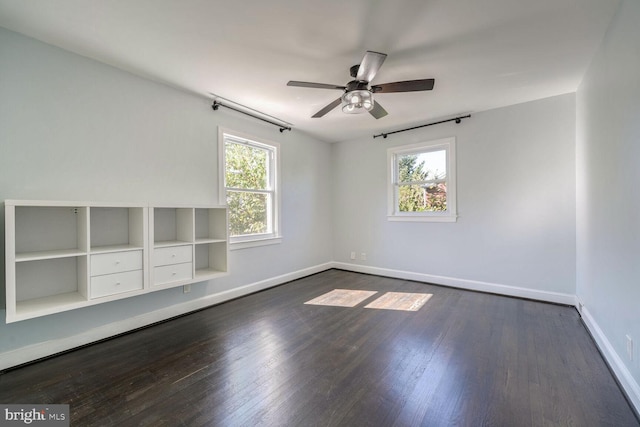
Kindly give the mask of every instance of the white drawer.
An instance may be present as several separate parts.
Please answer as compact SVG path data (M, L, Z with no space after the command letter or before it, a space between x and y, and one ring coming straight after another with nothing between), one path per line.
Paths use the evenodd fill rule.
M142 250L137 250L133 251L127 251L101 254L91 255L91 276L95 276L123 272L127 271L140 270L143 268L142 255Z
M91 278L90 293L91 291L91 298L96 298L142 289L143 287L143 271L141 270L120 273L104 275Z
M184 246L177 246L155 249L153 253L153 265L156 266L170 265L184 263L192 262L192 245L186 245Z
M154 270L154 284L159 285L179 281L192 279L193 269L193 264L190 262L180 264L155 267Z

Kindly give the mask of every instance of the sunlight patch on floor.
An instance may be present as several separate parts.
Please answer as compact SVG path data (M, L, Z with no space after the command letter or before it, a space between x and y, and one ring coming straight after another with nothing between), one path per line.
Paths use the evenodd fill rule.
M394 310L411 311L417 311L431 298L433 294L413 293L388 292L383 295L372 302L365 306L365 308Z
M304 303L304 304L349 307L354 307L366 299L377 293L376 291L350 290L346 289L335 289L331 291Z
M408 311L417 311L431 298L432 294L418 293L387 292L364 307L365 308ZM361 303L370 297L377 293L377 291L356 290L342 289L334 289L334 290L306 302L304 304L345 307L354 307Z

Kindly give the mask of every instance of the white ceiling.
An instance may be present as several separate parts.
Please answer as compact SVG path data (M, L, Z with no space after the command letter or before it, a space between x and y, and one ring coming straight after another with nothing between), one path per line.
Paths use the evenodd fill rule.
M211 92L292 123L294 127L326 141L341 141L427 122L459 114L484 110L575 91L620 1L616 0L301 0L30 0L0 0L0 25L4 27L125 70L207 96ZM340 95L340 91L285 86L289 79L343 85L350 81L349 67L360 62L366 49L389 54L373 83L429 78L436 78L435 90L428 92L377 94L376 99L390 114L378 120L369 115L346 115L337 108L318 120L310 116Z

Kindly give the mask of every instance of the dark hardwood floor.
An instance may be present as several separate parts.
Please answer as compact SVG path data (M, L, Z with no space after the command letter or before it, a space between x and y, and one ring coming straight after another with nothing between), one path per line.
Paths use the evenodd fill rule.
M0 403L70 403L71 426L199 426L454 426L636 426L640 425L573 308L336 270L330 270L164 323L4 373L0 377ZM433 293L433 297L417 312L367 309L363 307L386 291ZM307 305L303 303L336 288L381 291L354 308Z

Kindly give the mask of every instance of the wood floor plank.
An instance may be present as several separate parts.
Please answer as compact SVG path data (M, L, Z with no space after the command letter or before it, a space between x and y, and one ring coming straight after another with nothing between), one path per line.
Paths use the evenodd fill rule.
M640 426L574 308L337 270L330 270L264 291L8 372L0 374L0 403L69 403L72 425L93 426L450 426ZM363 308L385 292L431 293L432 297L416 312ZM335 289L376 290L377 294L353 307L316 306L303 303Z

